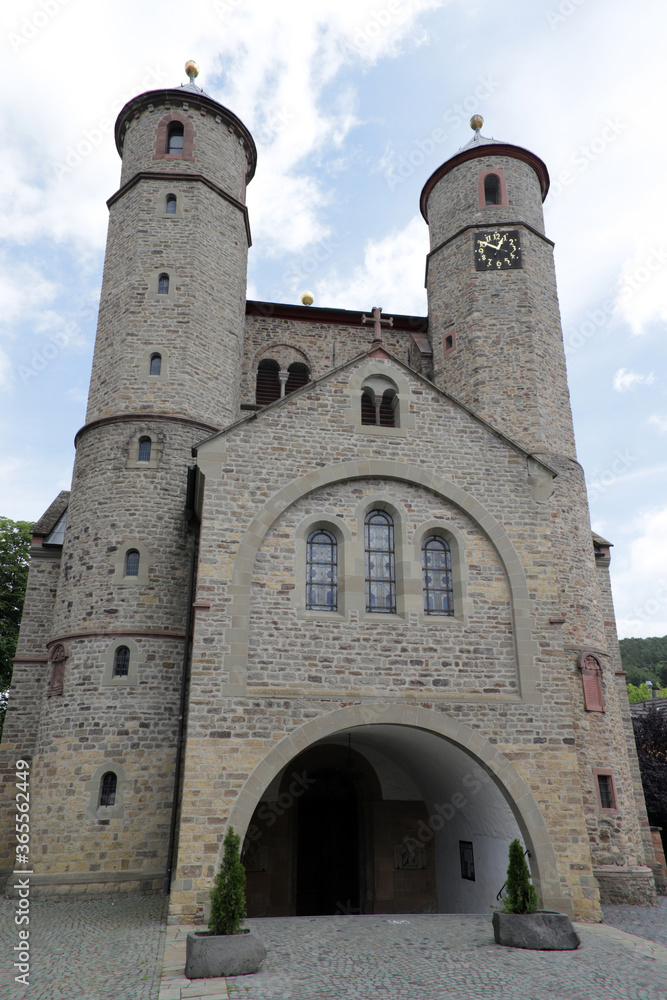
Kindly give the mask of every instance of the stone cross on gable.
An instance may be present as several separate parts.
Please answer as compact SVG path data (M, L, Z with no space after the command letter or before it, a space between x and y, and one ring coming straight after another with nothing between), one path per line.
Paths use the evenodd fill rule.
M366 314L362 314L362 324L373 322L374 324L374 340L382 342L382 323L393 328L393 317L382 319L382 307L372 307L372 316L367 316Z

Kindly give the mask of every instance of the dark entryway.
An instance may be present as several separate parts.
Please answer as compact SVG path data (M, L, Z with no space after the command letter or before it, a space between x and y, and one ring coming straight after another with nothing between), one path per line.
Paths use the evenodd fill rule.
M310 915L359 912L359 823L357 795L353 779L342 771L331 768L322 768L308 774L315 782L298 802L296 915Z

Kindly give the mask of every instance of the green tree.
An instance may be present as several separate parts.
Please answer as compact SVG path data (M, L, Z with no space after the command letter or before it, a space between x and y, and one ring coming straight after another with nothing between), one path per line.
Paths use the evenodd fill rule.
M535 889L530 880L530 874L525 858L523 847L518 839L514 839L509 846L509 864L507 872L507 894L503 904L503 911L511 913L534 913L538 906L538 898Z
M240 859L240 836L234 833L233 827L229 827L224 839L223 856L222 864L215 878L214 885L211 891L211 908L208 926L211 934L220 935L238 934L246 916L246 899L245 895L246 877L245 870Z
M12 660L15 654L26 588L29 562L29 555L32 533L32 523L21 521L16 522L4 517L0 517L0 735L2 730L12 672Z

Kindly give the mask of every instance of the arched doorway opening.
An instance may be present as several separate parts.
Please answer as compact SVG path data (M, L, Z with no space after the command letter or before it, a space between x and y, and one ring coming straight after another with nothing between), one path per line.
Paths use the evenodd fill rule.
M276 916L336 913L448 912L488 912L505 880L508 843L515 837L523 838L509 803L487 771L459 746L428 730L406 725L370 724L341 730L321 739L287 763L262 794L247 830L244 846L249 916Z

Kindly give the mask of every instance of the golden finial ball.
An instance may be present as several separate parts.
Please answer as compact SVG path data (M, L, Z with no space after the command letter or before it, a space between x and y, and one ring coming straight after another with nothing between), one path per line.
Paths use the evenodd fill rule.
M308 306L312 305L314 301L314 296L312 292L308 291L304 291L300 298L302 304Z
M470 120L470 127L474 130L480 130L484 123L484 118L480 115L473 115Z
M188 60L185 65L185 71L187 76L196 78L199 74L199 68L197 64L194 60Z

